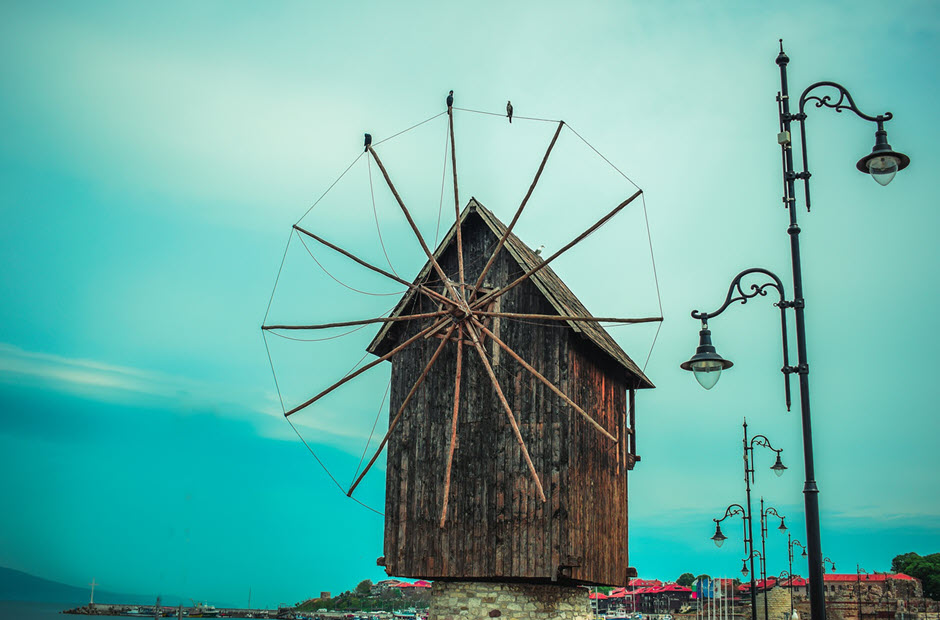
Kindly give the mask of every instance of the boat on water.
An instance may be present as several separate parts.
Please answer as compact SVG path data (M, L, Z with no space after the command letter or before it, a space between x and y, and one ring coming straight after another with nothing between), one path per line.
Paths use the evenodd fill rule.
M196 603L193 613L188 614L190 618L217 618L221 617L221 612L215 606L202 603Z

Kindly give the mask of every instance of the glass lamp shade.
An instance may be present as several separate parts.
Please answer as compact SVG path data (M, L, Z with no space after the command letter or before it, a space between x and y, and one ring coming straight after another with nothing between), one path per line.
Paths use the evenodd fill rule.
M749 573L747 566L745 561L742 565L742 567L741 572L744 577L747 577Z
M880 156L869 159L868 164L869 171L873 179L881 185L886 186L895 176L899 168L899 162L898 158L889 155L887 156Z
M695 378L704 389L709 390L716 385L720 377L723 366L721 362L710 360L704 360L691 363L692 369Z
M781 522L779 527L777 528L781 531L785 531L787 530L787 526L785 525L784 518L781 518Z
M700 332L700 343L693 357L680 365L681 369L692 371L700 385L707 390L712 388L717 382L723 369L730 368L734 364L729 360L725 359L718 355L711 341L711 331L705 327Z
M719 549L723 544L727 538L720 530L720 526L716 526L716 532L712 539L716 545Z
M777 454L777 458L775 464L771 468L778 477L782 476L787 468L783 464L779 454Z
M879 126L876 136L876 143L871 153L862 158L857 162L856 166L859 171L870 174L875 181L884 186L891 182L897 172L907 167L911 161L907 155L894 151L888 143L886 131Z
M808 554L807 555L807 550L804 548L802 552L801 556L805 558Z

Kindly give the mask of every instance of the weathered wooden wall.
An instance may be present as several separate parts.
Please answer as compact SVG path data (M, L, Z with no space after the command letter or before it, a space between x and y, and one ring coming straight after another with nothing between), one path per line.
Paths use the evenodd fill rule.
M549 501L541 503L511 428L473 345L464 346L460 410L446 528L439 527L452 416L457 343L449 343L412 401L388 445L385 544L385 562L389 574L404 577L549 580L558 577L559 567L570 566L561 577L592 583L625 585L627 572L627 472L621 447L601 435L492 341L485 341L486 350L515 416ZM562 322L546 324L499 319L488 326L506 343L616 435L624 434L627 383L624 371ZM424 339L393 358L391 412L397 409L441 340ZM463 228L467 281L474 282L498 238L472 213ZM529 280L500 298L498 311L558 314ZM504 249L489 273L485 286L501 286L523 273ZM420 324L398 323L390 333L397 341L420 330ZM449 250L439 259L446 273L457 275L456 254ZM423 296L405 314L437 309Z

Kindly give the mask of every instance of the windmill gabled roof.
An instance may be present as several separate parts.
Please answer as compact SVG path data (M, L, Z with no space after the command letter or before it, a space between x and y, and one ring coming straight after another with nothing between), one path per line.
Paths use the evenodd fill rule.
M655 387L637 365L598 322L565 321L571 330L579 334L638 380L637 388L650 388ZM530 280L560 315L591 317L591 313L548 265L531 276ZM542 259L513 233L509 233L504 248L518 265L526 272L542 263ZM499 238L506 232L507 228L498 218L473 197L460 215L459 223L462 227L470 214L477 214L487 227ZM455 240L457 223L455 222L432 255L438 260ZM375 355L395 323L386 323L370 344L367 350ZM415 294L413 289L406 292L390 316L400 315L409 305ZM426 281L431 273L432 265L428 260L413 282L417 284Z

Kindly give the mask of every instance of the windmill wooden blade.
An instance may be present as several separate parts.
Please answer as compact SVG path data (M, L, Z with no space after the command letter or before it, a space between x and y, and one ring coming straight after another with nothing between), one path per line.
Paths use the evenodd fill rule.
M457 173L456 155L454 134L453 113L449 115L449 131L451 147L451 153L453 176L456 233L457 253L459 269L459 288L462 300L464 299L465 277L462 232L460 222L460 212Z
M331 243L311 232L306 230L296 224L292 227L298 231L359 264L375 272L385 276L411 289L416 289L425 294L447 303L453 306L457 306L456 302L426 287L414 284L369 263L349 252Z
M621 203L602 218L577 237L537 266L531 269L515 280L506 286L488 293L476 301L473 305L474 310L481 307L494 298L500 296L528 279L534 274L548 266L551 262L584 239L603 225L638 197L642 194L642 190L638 190L633 195Z
M662 317L628 318L599 317L576 315L556 315L538 314L495 312L491 312L476 310L473 313L474 316L479 316L525 320L537 320L587 322L607 322L627 324L635 324L664 321Z
M542 485L526 446L511 408L508 403L491 366L474 327L466 324L467 331L482 361L487 373L508 418L531 475L536 485L542 503L547 501Z
M443 316L449 313L445 311L438 311L438 312L404 315L400 315L392 317L381 317L377 318L352 321L323 324L305 325L268 325L262 326L262 330L316 330L381 323L405 321L428 318L434 318Z
M368 149L381 171L388 185L406 218L420 245L431 263L441 279L444 285L452 294L455 300L463 300L458 295L423 238L412 217L391 180L388 173L374 149L370 145Z
M443 350L456 326L452 325L428 362L421 374L415 382L398 410L396 414L390 422L389 427L378 448L369 462L347 492L347 496L351 496L355 489L375 462L387 443L399 421L405 409L419 387L423 382L434 364L437 360Z
M450 490L451 476L453 460L457 439L457 425L459 409L461 376L462 372L463 348L463 327L461 326L458 331L455 385L450 440L447 460L445 472L445 477L443 493L443 503L440 521L440 528L444 528L446 520Z
M566 394L540 373L481 323L474 318L472 320L474 324L502 348L521 365L549 388L589 422L600 432L612 441L616 443L618 439L608 431L591 416L569 398Z
M285 413L285 418L307 407L349 381L378 364L389 359L412 343L421 338L435 326L431 325L422 330L389 352L351 374L350 374L310 399Z
M474 286L474 293L478 292L497 255L501 250L524 209L538 182L551 152L564 125L564 121L560 121L555 133L549 145L533 180L528 190L516 212L506 229L506 230L499 240L496 247L482 270Z

